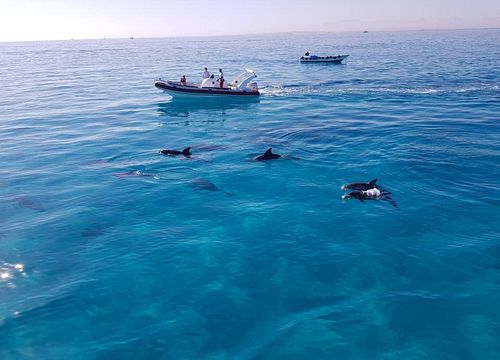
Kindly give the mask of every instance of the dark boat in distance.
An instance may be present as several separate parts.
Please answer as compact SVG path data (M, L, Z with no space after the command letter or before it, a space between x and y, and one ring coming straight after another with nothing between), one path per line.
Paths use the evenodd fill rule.
M300 58L300 62L303 63L319 63L317 62L326 63L340 63L350 55L323 56L311 55L307 52L306 51L305 55Z

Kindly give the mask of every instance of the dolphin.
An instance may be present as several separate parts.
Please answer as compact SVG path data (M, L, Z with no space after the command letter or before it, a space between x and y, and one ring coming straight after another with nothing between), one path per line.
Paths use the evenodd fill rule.
M227 146L223 145L214 145L206 144L202 144L200 145L196 145L194 146L196 150L203 151L208 151L206 152L214 151L223 150L227 149Z
M181 151L177 150L171 150L163 149L165 150L160 150L160 153L164 155L168 155L172 156L183 155L186 157L188 157L192 154L191 153L190 151L191 147L187 147Z
M384 200L390 203L394 208L399 208L398 204L389 196L393 193L386 190L382 190L376 187L366 190L355 190L346 195L342 196L342 199L347 199L354 198L359 200L363 202L366 200Z
M84 228L81 232L81 236L86 237L93 237L102 235L104 232L104 227L100 224L99 223L97 224L91 225Z
M278 159L282 157L281 155L276 154L272 153L272 148L269 148L265 153L254 158L255 161L262 161Z
M114 176L121 180L121 179L133 177L149 177L155 179L159 179L159 176L157 175L150 174L144 173L140 171L134 170L136 171L131 171L123 173L116 173L112 175Z
M212 192L216 191L220 191L224 193L229 196L234 196L234 194L226 191L220 190L217 186L207 179L203 178L196 178L192 180L191 180L189 184L193 189L198 190L212 191Z
M342 190L353 190L366 191L372 189L379 189L378 185L376 184L377 180L378 179L373 179L373 180L367 183L360 182L347 184L342 186Z
M219 188L214 184L210 181L204 178L196 178L190 181L190 185L193 189L197 190L218 191L219 191Z
M11 199L20 206L26 208L34 210L40 212L45 212L46 210L44 206L37 200L34 199L27 196L18 196Z

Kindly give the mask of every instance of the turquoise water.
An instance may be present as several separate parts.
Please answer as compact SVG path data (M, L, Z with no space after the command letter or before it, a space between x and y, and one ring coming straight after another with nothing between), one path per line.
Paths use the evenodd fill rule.
M0 44L0 359L500 359L500 147L500 30L352 34L304 34L215 38L67 41ZM228 79L247 67L255 68L262 94L259 100L179 101L153 88L156 77L198 79L205 65L213 72L222 66ZM391 192L400 210L383 201L342 200L342 184L374 179ZM306 49L322 54L350 53L347 65L300 64L297 59ZM268 148L296 158L265 163L248 161ZM181 149L192 146L192 158L160 156L159 149Z

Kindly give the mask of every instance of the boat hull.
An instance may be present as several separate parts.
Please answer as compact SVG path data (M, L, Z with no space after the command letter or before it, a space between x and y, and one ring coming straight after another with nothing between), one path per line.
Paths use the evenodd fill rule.
M251 97L259 96L260 95L259 91L243 90L223 88L201 88L197 86L191 85L181 85L176 83L160 80L155 81L155 87L156 87L168 93L173 96L195 96L197 97L202 96L206 96L210 97L215 96L221 96L240 97L244 96Z
M348 55L338 55L340 56L335 56L317 57L311 58L305 57L301 57L300 62L303 63L340 63L348 57L350 56Z

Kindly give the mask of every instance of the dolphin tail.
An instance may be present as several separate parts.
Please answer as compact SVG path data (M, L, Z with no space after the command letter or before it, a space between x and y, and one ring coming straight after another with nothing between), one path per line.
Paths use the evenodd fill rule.
M390 203L394 208L399 209L400 209L398 204L389 196L387 196L382 199Z

